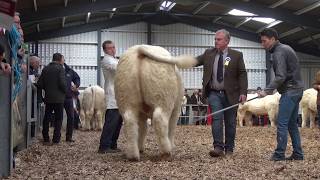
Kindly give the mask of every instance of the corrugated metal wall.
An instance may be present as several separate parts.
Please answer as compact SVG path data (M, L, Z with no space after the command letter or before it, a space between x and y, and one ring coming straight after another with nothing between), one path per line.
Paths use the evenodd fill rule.
M38 54L42 61L42 65L47 65L52 59L52 55L57 52L61 53L65 57L65 62L75 70L79 75L81 79L81 87L86 87L90 85L97 84L97 32L90 32L68 36L50 39L45 40L38 43Z
M65 57L66 63L72 66L78 73L82 80L82 88L91 84L97 84L97 49L100 49L103 56L102 48L97 47L97 32L89 32L80 34L46 40L39 42L38 47L39 56L42 58L44 65L50 62L54 52L61 52ZM188 54L196 56L201 54L208 48L212 47L214 42L214 32L183 24L174 24L165 26L151 25L151 43L154 45L160 45L169 50L173 55ZM230 47L239 50L243 53L246 66L248 71L249 85L249 89L254 89L259 86L263 88L266 82L265 63L265 52L261 47L259 43L252 42L234 37L231 37ZM117 52L116 56L120 56L128 47L138 44L147 44L147 23L141 22L123 26L102 30L101 35L101 41L110 40L115 42ZM182 76L186 88L201 88L203 67L198 67L181 71ZM103 76L101 78L101 85L104 83Z
M320 70L320 57L317 57L302 53L297 53L297 54L300 59L301 67L301 71L302 77L304 84L304 88L307 89L312 87L312 85L316 72Z
M171 25L162 26L156 25L152 25L152 44L162 46L169 50L173 55L188 54L196 56L202 54L207 48L211 48L214 44L214 32L209 31L195 27L183 24L175 24ZM248 73L249 89L255 89L259 86L263 88L265 87L266 77L266 69L265 58L266 60L265 50L261 48L261 44L233 37L232 36L229 46L233 48L242 52L244 57L245 62ZM203 70L201 66L193 69L181 70L181 72L185 87L189 89L192 88L196 88L198 89L202 87L202 74Z

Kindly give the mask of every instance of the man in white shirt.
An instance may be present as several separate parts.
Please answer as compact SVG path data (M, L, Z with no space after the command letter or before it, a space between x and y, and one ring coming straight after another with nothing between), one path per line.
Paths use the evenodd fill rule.
M121 151L117 147L117 142L121 128L122 124L122 118L118 110L117 104L115 99L114 86L114 78L116 71L118 61L115 57L116 52L114 43L108 39L107 41L103 42L102 47L105 54L103 59L101 62L101 66L103 73L105 81L104 86L105 91L107 108L105 116L105 121L103 129L100 140L100 144L99 148L98 153L112 153Z

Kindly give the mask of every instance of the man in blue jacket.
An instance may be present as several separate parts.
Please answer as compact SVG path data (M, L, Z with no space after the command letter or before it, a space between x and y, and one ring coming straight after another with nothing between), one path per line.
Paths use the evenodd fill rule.
M73 99L73 95L76 90L77 92L77 90L80 85L80 78L78 74L71 68L65 63L64 64L64 65L66 81L67 88L66 93L64 104L64 106L67 116L67 121L66 140L68 142L74 142L74 140L72 139L74 124L74 116Z

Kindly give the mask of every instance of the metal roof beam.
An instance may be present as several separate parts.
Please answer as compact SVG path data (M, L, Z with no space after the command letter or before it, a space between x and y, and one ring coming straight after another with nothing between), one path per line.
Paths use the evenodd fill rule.
M313 35L310 37L304 38L298 41L298 44L302 44L315 40L320 38L320 34L315 34L317 35Z
M203 9L211 3L207 1L208 2L204 2L193 11L192 14L194 14L194 15L198 13Z
M278 2L274 3L267 7L271 8L275 8L282 5L283 4L289 1L290 0L279 0Z
M290 35L300 31L304 28L298 27L295 28L280 34L279 37L279 38L283 38Z
M138 3L135 7L133 11L134 12L138 12L142 5L142 3Z
M37 0L33 0L33 3L35 12L37 12L38 8L37 4Z
M87 32L94 31L98 29L102 29L120 26L123 25L137 22L142 21L143 17L144 16L119 16L108 20L85 24L83 23L82 25L66 27L47 31L43 31L35 33L33 33L25 35L25 40L26 42L46 39L57 37L65 36L69 35L82 33Z
M29 22L27 23L43 21L48 19L61 18L65 16L70 16L79 14L83 14L85 12L94 12L101 11L107 9L130 6L135 5L138 3L146 3L157 2L157 0L127 0L105 1L98 1L94 3L90 3L89 4L87 0L77 0L70 6L64 7L58 6L43 8L39 9L37 12L33 12L29 10L23 10L21 13L22 22Z
M294 13L294 14L299 15L300 15L307 12L312 10L320 6L320 1L319 1L315 3L313 3L313 4L306 7L295 12Z
M248 2L244 2L236 0L227 0L229 1L221 0L208 0L212 3L221 5L227 7L241 10L250 12L256 14L260 16L268 17L283 21L292 23L296 25L309 27L312 28L316 29L320 29L320 24L314 17L306 15L300 16L293 14L293 12L285 9L279 9L281 8L273 9L267 8L267 7L261 4L257 3L253 1Z

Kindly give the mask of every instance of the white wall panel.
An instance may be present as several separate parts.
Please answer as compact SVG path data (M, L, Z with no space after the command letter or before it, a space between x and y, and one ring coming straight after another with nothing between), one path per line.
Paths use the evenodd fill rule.
M97 43L97 32L96 31L84 33L74 35L59 37L57 38L47 39L39 42L58 42L63 43L61 42L68 43Z
M110 40L114 42L116 47L116 56L121 56L124 52L126 50L130 47L134 45L141 44L147 44L147 24L142 22L140 23L136 23L117 27L103 30L101 36L101 41ZM101 54L103 55L104 53L101 47Z

